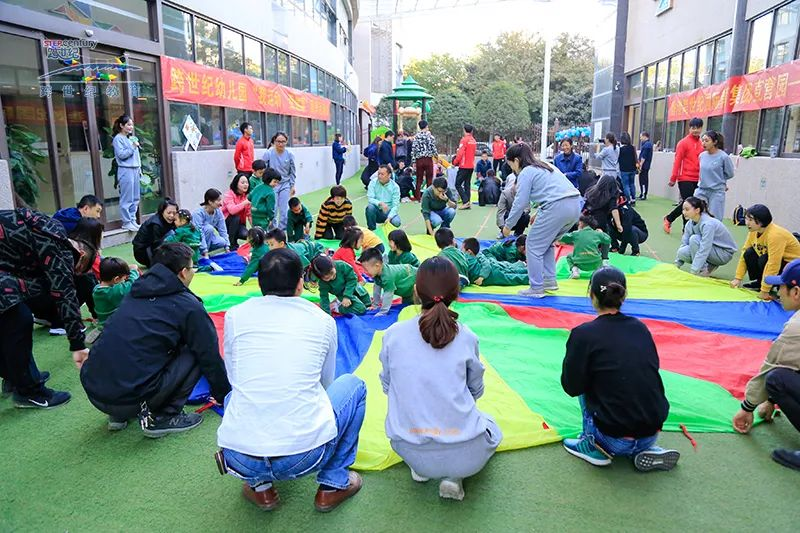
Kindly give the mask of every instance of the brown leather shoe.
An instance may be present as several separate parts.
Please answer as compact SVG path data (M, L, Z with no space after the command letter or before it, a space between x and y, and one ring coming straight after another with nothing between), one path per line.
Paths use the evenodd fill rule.
M349 473L349 484L347 488L339 490L326 490L318 489L315 499L315 507L318 512L329 512L338 506L343 502L358 492L362 486L362 477L356 472L351 470Z
M270 511L277 507L280 501L279 496L274 486L265 491L257 492L250 487L247 483L243 483L242 492L243 497L256 505L263 510Z

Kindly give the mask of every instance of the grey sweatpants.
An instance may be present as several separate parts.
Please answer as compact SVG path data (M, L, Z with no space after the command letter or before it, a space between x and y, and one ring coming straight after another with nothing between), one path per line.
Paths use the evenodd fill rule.
M530 228L526 243L526 254L528 272L531 290L543 290L544 281L554 282L556 277L556 268L555 251L553 247L554 242L570 230L578 220L580 213L580 196L576 195L558 200L547 204L539 209L536 215L535 221Z
M285 231L287 227L288 213L289 208L288 203L290 198L291 186L281 184L279 188L275 190L276 197L276 201L274 221L275 226Z
M695 191L694 195L695 197L704 199L708 205L708 212L715 218L722 221L724 217L726 194L725 189L719 190L706 189L698 187Z
M420 445L398 440L390 441L392 448L414 472L424 477L435 479L447 478L462 479L476 474L483 468L495 452L502 439L502 432L491 417L484 414L487 424L486 431L475 438L465 442L448 444L434 443Z
M682 261L691 265L700 248L702 238L698 235L691 235L689 239L689 244L679 247L676 255L677 260ZM717 246L712 245L711 250L706 260L706 263L715 266L722 266L730 262L733 257L733 253L729 250L723 249Z

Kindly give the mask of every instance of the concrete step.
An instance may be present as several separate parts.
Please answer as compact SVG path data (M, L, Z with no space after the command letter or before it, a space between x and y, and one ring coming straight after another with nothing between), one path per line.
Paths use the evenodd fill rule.
M135 235L135 232L133 232L121 229L115 229L104 232L102 243L102 247L106 248L131 242Z

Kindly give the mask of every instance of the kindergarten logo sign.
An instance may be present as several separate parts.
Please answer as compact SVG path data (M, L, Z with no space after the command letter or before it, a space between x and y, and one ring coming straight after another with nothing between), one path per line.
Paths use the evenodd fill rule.
M42 41L48 59L58 61L64 65L38 77L40 85L40 97L52 98L52 85L61 85L61 91L65 97L74 97L82 90L85 97L90 99L96 96L99 88L98 84L108 82L104 89L106 96L111 98L120 96L119 84L123 83L123 72L128 71L139 71L143 68L133 65L128 65L124 56L114 58L114 62L81 63L81 49L86 48L93 50L97 45L97 41L72 39L49 39ZM139 96L139 89L138 82L129 82L131 95L135 97ZM74 79L58 80L60 75L80 73L80 83Z

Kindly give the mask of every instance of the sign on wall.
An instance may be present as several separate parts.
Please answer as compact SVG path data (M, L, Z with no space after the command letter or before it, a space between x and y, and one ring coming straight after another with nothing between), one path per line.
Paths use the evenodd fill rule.
M656 12L656 16L658 16L669 10L673 7L673 0L657 0Z
M182 131L187 140L187 146L191 145L194 150L197 151L200 142L203 135L190 115L186 115L185 120L183 124Z
M163 82L163 93L166 100L237 108L329 121L331 100L269 81L259 79L170 57L161 56L161 67Z
M670 95L668 99L668 121L686 120L695 117L716 116L728 113L748 111L787 106L800 103L800 59L795 61L750 74L731 77L723 83Z

